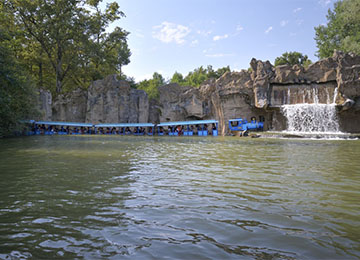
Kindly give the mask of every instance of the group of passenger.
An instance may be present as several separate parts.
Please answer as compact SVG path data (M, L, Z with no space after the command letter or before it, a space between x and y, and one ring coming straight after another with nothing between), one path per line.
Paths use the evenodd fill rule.
M91 127L74 127L70 128L69 126L63 127L65 126L55 126L49 125L47 128L44 124L39 126L33 125L31 130L35 133L44 135L45 134L51 135L54 134L94 134L95 132L93 128Z
M211 127L207 127L209 126L206 124L202 125L195 125L197 126L191 125L186 125L168 126L167 130L162 127L159 127L159 133L166 134L175 133L175 135L184 135L185 132L192 132L193 135L197 135L199 131L207 132L207 134L213 134L213 131L216 131L217 129L216 125L214 124L211 125Z
M156 130L151 127L144 128L144 127L105 127L101 127L97 128L93 127L86 127L54 126L37 125L33 124L31 130L35 134L47 135L60 134L66 135L77 134L81 134L83 135L88 134L111 135L109 134L117 135L146 135L144 134L152 135L156 132L160 135L168 135L172 134L179 135L184 135L184 132L191 132L195 135L197 135L199 131L207 131L208 134L213 134L213 131L218 130L215 124L209 127L206 124L202 125L186 125L168 126L167 128L159 127Z
M152 127L150 127L147 129L146 129L143 127L136 127L132 128L128 127L120 127L118 128L114 127L110 128L110 127L105 128L99 127L97 130L96 134L110 134L129 135L133 134L137 135L152 134L153 132Z

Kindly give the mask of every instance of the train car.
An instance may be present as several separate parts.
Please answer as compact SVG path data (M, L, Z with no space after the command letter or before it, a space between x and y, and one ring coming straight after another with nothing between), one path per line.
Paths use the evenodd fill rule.
M156 125L158 135L161 136L166 134L170 136L177 136L181 135L186 136L193 136L195 133L199 136L208 136L206 135L218 136L218 120L196 120L192 121L186 121L164 122Z
M67 122L45 121L34 121L33 124L34 128L32 129L32 133L36 135L52 135L56 134L60 135L75 134L91 134L92 132L93 125L91 124L85 123Z
M250 122L249 122L245 119L242 118L232 119L229 120L229 129L232 131L262 131L264 127L264 122L258 122L255 117L252 117Z
M155 124L149 123L120 123L116 124L100 124L94 125L96 134L110 134L129 135L152 135L154 134Z

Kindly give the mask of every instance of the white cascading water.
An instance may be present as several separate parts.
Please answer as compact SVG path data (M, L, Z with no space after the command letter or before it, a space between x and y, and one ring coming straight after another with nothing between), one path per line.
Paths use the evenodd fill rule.
M316 134L323 133L339 133L339 127L335 104L335 101L337 93L337 88L335 88L334 98L332 102L330 101L329 94L327 100L327 104L319 104L317 89L313 89L313 93L309 93L305 93L308 95L312 94L313 98L313 103L308 103L288 105L282 105L281 110L284 115L287 119L287 132L298 133L312 133ZM289 95L288 100L291 100ZM305 101L305 95L303 99ZM290 93L288 91L288 96Z

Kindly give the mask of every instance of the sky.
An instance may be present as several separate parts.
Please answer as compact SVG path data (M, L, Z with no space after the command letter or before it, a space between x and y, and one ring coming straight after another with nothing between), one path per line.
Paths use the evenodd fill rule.
M109 29L115 26L119 26L129 32L128 41L129 47L132 53L129 64L123 67L123 71L127 76L134 77L136 82L152 78L154 71L162 74L165 79L170 79L175 72L179 72L185 76L191 71L201 66L206 67L211 64L215 70L222 67L229 66L232 71L238 71L249 68L251 59L268 60L273 64L276 57L281 56L284 52L295 51L305 54L314 62L318 60L316 56L315 27L327 23L326 16L329 8L333 8L334 0L150 0L105 0L104 3L116 1L126 16L113 23Z

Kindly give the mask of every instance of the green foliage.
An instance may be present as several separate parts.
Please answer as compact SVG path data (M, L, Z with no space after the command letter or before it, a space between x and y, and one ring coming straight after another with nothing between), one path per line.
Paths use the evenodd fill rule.
M353 52L360 55L360 0L342 0L344 1L339 1L334 4L334 10L329 9L327 17L327 25L320 25L315 28L315 38L318 49L317 54L319 58L324 58L332 56L334 50L341 50L345 52Z
M9 41L11 41L11 37L6 33L7 29L0 25L0 137L11 135L16 131L21 130L22 125L19 120L30 119L36 112L34 108L36 105L36 97L32 87L31 82L25 73L23 67L18 63L16 58L9 47Z
M184 79L182 74L177 72L175 72L172 77L170 81L172 83L176 83L180 85L185 85L186 83L186 81Z
M149 99L159 99L159 95L158 87L163 85L166 84L165 80L162 75L156 72L153 74L153 78L149 80L144 80L138 83L137 88L140 89L144 90L148 95Z
M229 72L230 72L230 68L229 66L221 68L215 71L212 67L211 65L208 65L206 69L201 66L201 67L197 68L193 71L188 73L188 75L184 78L181 73L175 72L170 81L172 83L177 83L180 85L184 85L198 87L204 82L207 80L212 78L217 79L221 77L224 73Z
M308 66L312 63L310 59L308 59L308 56L298 52L286 52L282 54L282 56L276 58L274 64L276 65L274 66L283 65L290 65L292 66L296 64L299 65L307 67Z
M101 79L110 74L116 73L121 74L121 67L129 63L130 51L127 44L127 32L117 26L112 32L105 31L110 24L124 16L116 2L108 3L104 11L98 8L102 0L4 0L1 3L3 18L1 22L5 21L14 37L11 45L17 56L26 66L37 83L38 87L45 87L57 93L72 90L73 86L87 88L93 80Z

